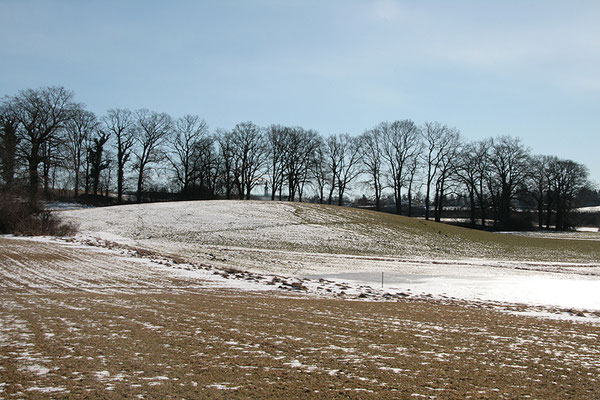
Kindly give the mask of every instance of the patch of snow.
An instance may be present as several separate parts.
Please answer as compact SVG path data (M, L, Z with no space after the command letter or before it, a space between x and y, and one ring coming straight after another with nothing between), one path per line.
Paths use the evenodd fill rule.
M577 226L576 231L581 232L600 232L600 228L596 227L578 227Z
M583 207L575 209L575 211L583 213L595 213L600 212L600 206L590 206L586 207Z
M454 298L467 300L488 301L553 306L564 308L574 308L594 310L600 310L600 279L596 277L584 277L577 275L530 273L509 270L499 274L485 268L442 266L436 265L435 270L425 267L421 273L388 272L384 274L384 289L391 291L409 291L414 294L425 295L429 294L441 298ZM357 285L368 285L375 290L381 287L381 274L366 272L328 274L310 277L320 278Z
M103 370L105 371L97 371L93 374L95 374L97 379L99 380L103 380L109 377L110 375L109 371Z
M68 392L65 387L42 387L34 386L27 389L25 390L28 391L36 391L44 393L66 392L68 393Z
M229 383L223 383L219 384L213 384L205 386L205 387L209 388L213 388L221 390L236 390L240 388L240 386L227 386L231 384Z
M600 318L596 316L592 316L580 313L584 315L578 315L573 313L565 312L559 313L555 313L540 311L535 311L530 310L526 311L510 311L510 313L517 315L531 316L533 317L549 319L562 320L596 325L600 325Z
M26 367L27 370L34 373L38 375L44 375L51 371L50 370L50 369L46 367L36 364L32 365L30 365Z

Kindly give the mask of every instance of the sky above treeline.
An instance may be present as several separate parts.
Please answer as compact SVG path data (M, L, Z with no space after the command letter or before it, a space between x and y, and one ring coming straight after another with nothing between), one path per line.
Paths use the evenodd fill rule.
M0 95L13 95L22 89L59 85L75 92L77 100L101 116L108 108L147 108L173 115L198 114L213 128L231 129L236 123L249 120L264 126L275 123L314 129L326 136L332 133L359 134L381 122L409 118L418 123L438 121L459 129L465 139L473 140L502 135L518 136L536 154L550 154L587 164L592 180L600 184L600 1L354 1L350 0L144 1L58 1L0 0Z

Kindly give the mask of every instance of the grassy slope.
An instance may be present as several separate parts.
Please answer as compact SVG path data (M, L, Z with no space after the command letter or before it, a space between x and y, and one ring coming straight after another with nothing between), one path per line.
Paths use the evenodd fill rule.
M390 214L357 209L332 206L307 204L296 204L296 214L306 222L324 225L331 224L369 237L371 246L363 246L353 247L352 243L331 243L320 251L345 252L368 255L451 257L496 258L523 260L554 261L600 261L600 241L584 240L561 240L542 238L535 238L493 233ZM323 222L328 214L333 222Z

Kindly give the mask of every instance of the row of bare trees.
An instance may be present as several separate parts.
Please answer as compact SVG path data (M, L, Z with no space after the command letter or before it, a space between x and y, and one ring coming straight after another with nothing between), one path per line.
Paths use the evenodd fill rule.
M415 193L422 194L425 217L440 221L448 196L467 198L471 222L505 228L513 226L513 211L534 202L538 215L538 225L550 227L551 219L560 230L569 226L568 216L574 197L587 183L587 169L581 164L551 156L534 156L518 139L506 136L472 142L464 141L456 129L437 122L427 122L419 126L409 119L381 123L359 136L337 134L324 137L314 130L278 125L260 127L250 122L239 123L232 129L211 131L202 118L190 114L174 120L167 114L148 110L112 109L99 118L75 100L73 93L61 87L22 90L14 96L4 96L0 105L0 168L2 185L9 188L26 181L31 201L36 199L41 188L47 193L54 187L71 188L75 200L82 193L94 195L116 193L116 203L124 202L126 193L135 188L135 201L142 201L152 181L179 193L180 198L248 198L260 187L273 200L304 201L309 191L317 202L342 205L350 192L367 189L375 209L380 210L387 193L392 195L395 213L413 215Z

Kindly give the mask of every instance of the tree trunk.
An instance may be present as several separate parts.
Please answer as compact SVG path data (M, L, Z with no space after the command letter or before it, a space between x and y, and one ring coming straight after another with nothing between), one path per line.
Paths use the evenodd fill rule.
M478 202L479 202L481 221L481 225L484 229L485 228L486 224L486 217L485 206L484 195L482 182L480 180L479 185L479 190L477 194Z
M329 192L328 203L330 206L332 203L333 197L333 193L335 189L335 186L332 186Z
M473 188L469 190L470 210L470 220L471 226L474 226L476 222L476 217L475 202L475 198Z
M6 186L11 187L14 180L16 164L17 140L16 131L10 126L5 125L4 128L5 133L2 139L3 148L0 154L2 167L2 177Z
M80 174L79 169L79 165L76 166L75 175L74 196L75 201L79 200L78 199L79 180L79 176Z
M344 190L340 185L340 188L338 190L338 205L341 206L343 205L343 196Z
M428 182L425 199L425 219L428 220L429 220L430 216L429 207L430 209L430 182Z
M43 186L44 193L45 195L49 195L50 170L50 158L49 153L46 153L46 156L44 157L44 161L42 164L43 176L44 188Z
M442 204L441 206L443 194L438 190L436 190L434 206L434 218L435 222L441 222L441 210Z
M538 208L538 229L542 229L543 227L543 202L541 198L537 200L538 205L537 210Z
M85 182L84 193L87 195L89 193L90 177L90 168L89 155L89 151L88 153L88 158L86 162L86 167Z
M124 165L120 162L118 162L117 179L117 203L120 204L122 203L123 191L124 169Z
M37 207L37 198L39 181L38 164L32 155L29 161L29 198L30 206L33 208Z
M546 211L546 229L550 229L551 218L552 212L552 202L549 196Z
M98 176L94 176L93 183L93 193L95 197L98 193L99 185L99 174L98 172Z
M402 207L401 192L401 188L399 187L398 186L395 190L395 198L396 212L398 215L402 215Z
M139 172L137 184L136 199L137 203L141 203L142 198L143 180L143 172L144 170L142 166L140 166L140 170Z

